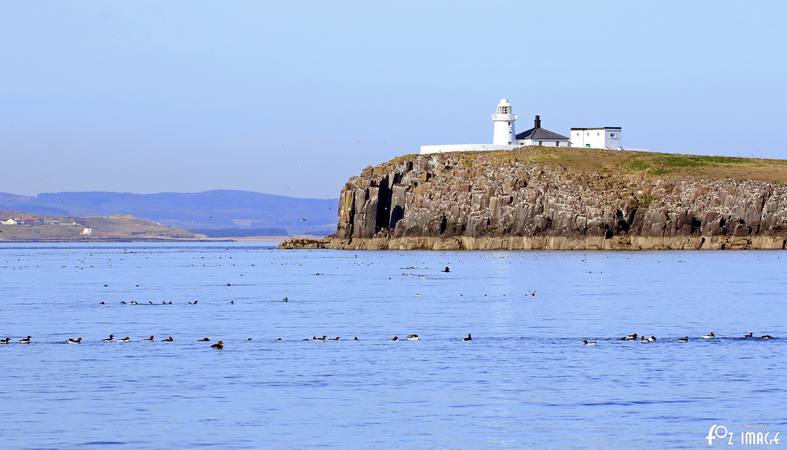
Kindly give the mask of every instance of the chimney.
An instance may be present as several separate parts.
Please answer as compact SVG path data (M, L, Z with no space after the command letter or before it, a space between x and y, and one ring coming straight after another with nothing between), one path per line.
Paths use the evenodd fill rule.
M534 121L534 128L539 129L537 128L541 128L541 122L540 115L536 115Z

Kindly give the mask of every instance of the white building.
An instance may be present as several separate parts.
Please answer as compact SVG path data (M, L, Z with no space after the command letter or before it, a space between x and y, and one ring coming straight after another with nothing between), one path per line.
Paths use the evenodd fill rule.
M536 115L534 121L534 127L516 135L516 143L521 146L528 146L535 145L540 146L569 147L570 145L569 138L554 132L541 128L541 120L539 115Z
M493 126L493 138L491 144L464 144L424 145L420 147L420 153L425 154L449 152L486 151L512 150L521 146L582 147L616 149L622 148L621 127L587 128L571 128L570 138L541 127L541 119L539 115L535 116L533 128L518 134L515 130L515 123L518 117L513 112L512 106L507 99L503 97L498 104L495 112L492 116Z
M571 128L570 137L572 147L580 147L604 149L622 149L622 127L600 127L598 128Z
M85 235L88 236L92 235L93 230L89 227L84 227L82 231L81 230L81 235Z
M1 222L0 223L1 223L5 225L16 225L18 224L16 220L12 218L10 218Z

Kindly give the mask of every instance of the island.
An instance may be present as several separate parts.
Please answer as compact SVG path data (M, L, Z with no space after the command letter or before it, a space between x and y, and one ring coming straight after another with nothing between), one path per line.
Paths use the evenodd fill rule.
M574 250L739 249L785 249L787 238L787 160L691 155L583 148L530 146L506 151L482 151L405 155L362 171L361 175L352 177L340 191L337 232L322 239L292 239L281 243L280 248L384 249L475 250L514 250L537 249Z

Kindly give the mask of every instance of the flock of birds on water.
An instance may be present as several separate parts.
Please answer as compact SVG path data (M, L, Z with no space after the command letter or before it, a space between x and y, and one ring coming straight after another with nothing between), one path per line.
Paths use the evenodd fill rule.
M619 341L638 341L642 343L652 343L657 341L656 336L645 336L632 333L618 338ZM107 337L102 339L100 342L107 343L128 343L133 341L129 336L118 338L111 334ZM774 339L774 337L767 334L755 337L752 331L736 339L749 340L758 340L765 341ZM321 336L314 336L302 339L302 341L338 341L342 339L341 336L329 337L325 335ZM409 334L401 338L396 334L388 340L392 341L420 341L420 336L417 334ZM64 344L80 344L84 341L81 337L70 337L63 341ZM225 344L223 340L218 340L209 347L218 350L224 349ZM16 340L17 344L32 344L32 336L27 336ZM701 336L702 340L713 340L719 338L713 331ZM593 346L597 345L597 341L583 339L580 343L584 346ZM7 345L15 342L10 337L6 337L0 340L0 345ZM676 342L683 343L687 343L691 339L687 336L678 337ZM156 337L152 335L142 339L143 342L152 342L156 341ZM469 333L460 339L465 342L473 340L473 336ZM161 342L175 342L174 338L171 335L161 339ZM211 338L205 337L196 342L211 342ZM359 337L355 336L350 340L355 341L359 341ZM281 341L283 340L280 336L276 341ZM252 341L251 336L245 341Z
M652 343L657 341L657 337L653 336L638 335L637 333L632 333L617 339L621 341L638 341L642 343ZM775 338L767 334L759 336L754 336L753 332L749 332L737 339L750 340L771 340ZM700 337L704 340L713 340L718 338L714 331L710 332ZM582 345L589 346L593 346L597 345L597 341L582 339ZM678 343L686 343L690 340L689 336L683 336L676 339Z
M638 341L642 343L652 343L658 341L655 336L648 336L632 333L618 338L619 341ZM153 301L121 300L120 305L174 305L173 301L169 300ZM750 340L773 340L773 336L766 334L759 336L754 336L753 332L749 332L744 335L733 339ZM99 342L106 343L128 343L133 341L130 337L117 338L111 334ZM341 341L341 336L329 337L324 335L301 339L304 341ZM397 335L391 337L389 341L419 341L420 337L416 334L409 334L401 338ZM62 343L67 344L79 344L83 342L82 337L69 337ZM15 340L17 344L32 344L32 339L31 335ZM716 333L712 331L700 337L704 340L712 340L717 339ZM599 343L595 340L583 339L580 345L587 346L595 346ZM223 340L219 340L209 346L220 351L225 345ZM0 338L0 345L8 345L15 342L10 337ZM686 343L690 340L689 336L682 336L676 339L678 343ZM156 341L156 337L152 335L140 340L144 342L151 342ZM171 335L159 340L163 342L175 342ZM199 305L199 300L186 300L187 305ZM473 341L472 335L468 334L460 339L463 341ZM450 267L446 266L440 271L444 273L450 273ZM211 342L211 338L204 337L197 342ZM532 297L536 296L536 290L529 290L528 295ZM100 300L99 305L105 305L109 303L105 300ZM289 302L288 297L283 297L280 302ZM234 305L236 300L228 300L228 304ZM356 335L351 341L360 341ZM245 341L253 341L250 337ZM275 341L283 341L280 337ZM232 286L228 282L226 286Z
M100 340L103 343L128 343L133 341L129 336L118 338L111 334L107 337ZM314 336L302 339L302 341L337 341L341 340L341 336L331 337L325 335L321 336ZM409 334L405 337L401 338L396 335L389 339L392 341L398 341L402 340L411 341L419 341L420 337L416 334ZM63 341L64 344L82 344L83 340L81 336L79 337L70 337ZM223 349L225 345L223 340L218 340L209 347L218 350ZM27 336L15 341L19 344L32 344L32 336ZM10 337L6 337L0 340L0 345L8 345L14 342ZM152 335L142 339L143 342L152 342L156 341L156 337ZM171 335L161 339L161 342L175 342L174 338ZM461 339L464 341L472 341L472 334L468 334ZM204 337L196 342L211 342L210 337ZM356 335L352 340L359 341L359 339ZM282 338L277 338L276 341L282 341ZM253 341L250 337L245 341Z

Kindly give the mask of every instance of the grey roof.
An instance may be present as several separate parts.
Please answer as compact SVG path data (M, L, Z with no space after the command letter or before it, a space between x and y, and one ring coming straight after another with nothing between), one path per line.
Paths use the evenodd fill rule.
M568 140L569 138L565 136L559 134L542 128L532 128L528 130L517 134L516 137L517 140L523 140L527 139L536 140Z

